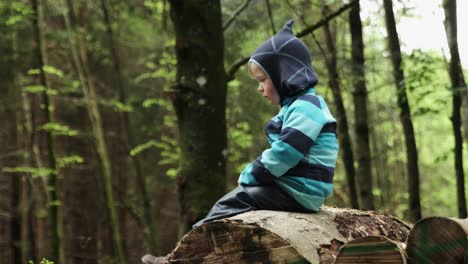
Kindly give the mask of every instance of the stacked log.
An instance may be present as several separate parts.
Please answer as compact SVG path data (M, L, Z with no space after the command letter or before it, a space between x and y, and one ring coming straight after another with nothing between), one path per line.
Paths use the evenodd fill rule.
M340 248L339 252L334 263L337 264L363 263L372 264L380 263L393 264L406 264L406 256L403 243L393 241L385 237L379 236L368 236L355 239L348 242Z
M340 247L348 241L358 238L373 236L381 236L393 241L404 242L410 229L409 225L394 217L380 214L369 211L323 207L319 213L311 214L271 211L254 211L205 224L187 233L179 242L176 247L166 258L166 263L312 263L329 264L333 263Z
M468 263L468 244L467 240L468 234L468 219L459 219L439 217L428 217L417 222L409 234L407 242L407 247L408 263L414 263L439 264Z

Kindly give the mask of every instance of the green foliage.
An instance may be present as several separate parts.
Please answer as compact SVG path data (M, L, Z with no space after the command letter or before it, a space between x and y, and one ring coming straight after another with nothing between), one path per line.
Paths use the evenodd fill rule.
M52 174L56 174L56 171L49 168L43 168L23 167L7 167L2 169L3 172L12 173L19 174L17 173L24 174L30 174L32 178L45 178Z
M110 107L116 112L133 112L134 110L134 108L129 104L125 104L115 99L111 99L113 100L101 100L101 104Z
M72 156L67 156L59 158L57 161L57 166L58 168L62 168L69 167L76 164L81 164L84 162L84 158L78 155L70 155Z
M161 53L157 66L154 62L148 61L145 65L150 72L145 72L139 75L134 79L135 83L139 83L143 81L151 78L155 79L160 78L167 80L175 80L175 71L176 61L175 57L173 53L168 51L165 51ZM173 45L173 41L169 41L166 45L167 46Z
M39 130L46 131L51 133L54 135L71 136L76 136L80 133L76 130L74 130L68 127L68 126L53 122L52 122L42 125L39 129Z
M28 24L31 17L33 13L32 9L30 5L24 2L20 1L11 1L11 3L4 1L0 1L0 23L13 28L21 28Z
M52 261L46 260L48 259L43 258L40 262L40 264L54 264L54 262ZM34 261L33 260L29 260L28 264L34 264Z
M135 147L130 151L130 155L132 156L136 156L137 155L143 151L148 149L152 147L157 147L157 141L153 140L151 140L141 144L140 144Z
M53 66L49 65L45 65L44 64L43 69L45 73L55 75L61 78L65 77L64 76L64 73L59 69L58 69Z
M151 140L137 146L130 151L130 155L134 156L139 154L144 151L150 148L155 148L159 150L162 158L158 163L160 165L167 165L171 167L166 172L167 175L171 177L176 177L178 170L178 165L180 157L180 147L178 146L178 142L171 138L163 135L160 140L161 141Z
M45 90L47 94L50 95L56 95L58 94L57 90L53 89L47 89L42 85L28 85L23 87L23 91L34 94L38 94L44 92Z

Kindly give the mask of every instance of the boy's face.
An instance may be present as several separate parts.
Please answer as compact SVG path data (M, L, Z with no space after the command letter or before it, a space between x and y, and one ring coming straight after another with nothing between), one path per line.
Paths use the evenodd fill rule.
M272 104L275 105L279 105L279 96L271 80L259 66L254 63L252 63L248 66L250 66L250 71L251 77L259 82L258 90L262 95L264 97Z

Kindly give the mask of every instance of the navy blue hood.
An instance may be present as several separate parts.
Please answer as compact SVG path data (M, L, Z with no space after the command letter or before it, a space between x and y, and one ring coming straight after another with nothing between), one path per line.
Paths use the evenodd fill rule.
M273 83L280 98L281 105L284 105L285 99L296 96L303 91L314 86L318 83L318 79L314 71L311 66L311 57L308 49L303 42L296 38L292 31L293 20L289 20L277 34L267 40L256 49L252 55L249 62L258 64L266 73Z

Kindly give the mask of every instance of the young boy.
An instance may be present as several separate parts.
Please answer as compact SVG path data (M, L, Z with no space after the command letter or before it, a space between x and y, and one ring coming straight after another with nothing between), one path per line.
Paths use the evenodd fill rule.
M202 224L213 220L227 217L254 210L272 210L306 212L318 212L326 197L331 194L334 171L338 150L338 145L336 137L336 122L322 97L316 95L314 88L318 81L315 73L311 66L311 60L308 48L298 39L293 34L291 25L295 22L291 20L286 23L281 31L258 47L252 55L248 64L249 75L259 82L258 91L273 104L282 106L280 112L266 124L265 131L271 147L267 149L252 163L247 165L239 177L239 185L233 190L217 201L206 217L195 224L194 228Z

